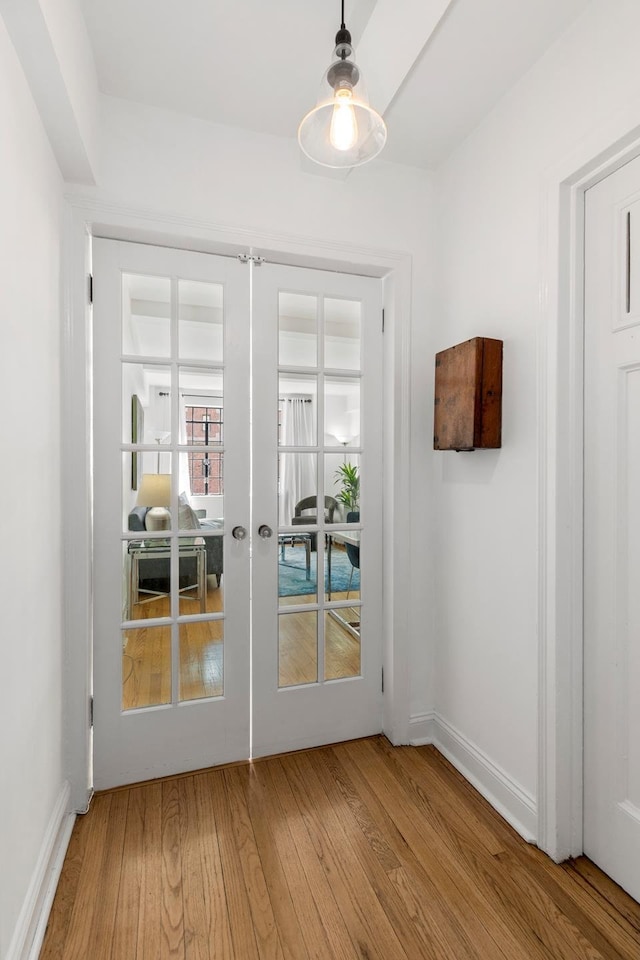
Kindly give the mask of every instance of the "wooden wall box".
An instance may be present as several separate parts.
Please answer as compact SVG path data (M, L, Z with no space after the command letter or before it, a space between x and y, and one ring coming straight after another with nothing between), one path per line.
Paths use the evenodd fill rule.
M434 450L470 451L479 448L501 448L502 371L503 341L477 337L437 353L435 363Z

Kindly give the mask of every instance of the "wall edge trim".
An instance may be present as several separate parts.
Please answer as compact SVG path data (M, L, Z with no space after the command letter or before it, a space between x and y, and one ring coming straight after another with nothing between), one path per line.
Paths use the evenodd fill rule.
M427 713L412 715L409 722L409 744L412 746L420 746L434 744L435 728L435 711L428 711Z
M436 747L510 825L529 843L535 843L537 836L537 808L536 799L474 743L466 737L436 711L413 716L410 720L410 743L415 746L431 744Z
M38 857L23 903L9 948L6 960L37 960L42 944L60 875L75 819L75 814L69 812L70 800L70 783L65 780L62 785L45 831Z

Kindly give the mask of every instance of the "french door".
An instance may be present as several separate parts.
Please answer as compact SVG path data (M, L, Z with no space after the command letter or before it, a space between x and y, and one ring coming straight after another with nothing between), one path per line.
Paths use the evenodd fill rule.
M381 728L381 474L382 373L379 281L368 279L107 240L94 242L94 782L98 788L379 732Z

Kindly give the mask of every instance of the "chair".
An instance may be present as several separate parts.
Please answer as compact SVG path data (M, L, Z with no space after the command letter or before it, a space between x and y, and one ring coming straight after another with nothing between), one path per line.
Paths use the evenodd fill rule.
M315 495L306 497L299 501L295 506L292 521L292 525L313 525L318 523L317 512L317 498ZM338 507L337 500L330 496L324 496L324 523L329 524L333 523L334 514ZM311 534L311 550L317 550L317 538L315 534ZM313 515L307 512L307 511L314 511Z
M351 569L347 593L347 597L348 599L352 581L354 568L360 570L360 547L349 543L345 543L346 552L351 564ZM347 523L355 523L359 522L360 516L359 510L352 512L348 512L346 519Z

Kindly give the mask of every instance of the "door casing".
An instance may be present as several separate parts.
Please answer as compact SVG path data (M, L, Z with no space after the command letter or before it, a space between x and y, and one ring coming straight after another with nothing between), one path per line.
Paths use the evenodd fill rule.
M384 472L383 536L394 546L384 554L384 581L387 588L383 606L384 665L383 730L393 743L409 742L409 709L408 592L410 557L405 545L410 541L409 504L410 459L409 378L402 374L409 368L410 344L411 258L408 254L295 240L204 226L199 222L176 218L155 219L126 207L109 207L85 199L68 197L64 249L63 430L63 515L67 534L64 545L64 615L66 640L65 719L66 766L71 788L71 810L85 812L92 793L92 730L89 722L92 674L92 542L91 455L92 439L91 382L92 344L88 278L91 273L91 239L95 236L233 256L242 254L259 255L273 262L321 268L382 278L385 316L384 378L387 389L383 430Z
M538 583L538 846L557 862L583 853L583 614L584 404L583 400L584 308L584 198L587 190L640 153L640 132L637 110L628 109L612 118L608 126L595 129L561 163L547 171L541 187L540 274L539 278L540 326L538 365L539 555Z

